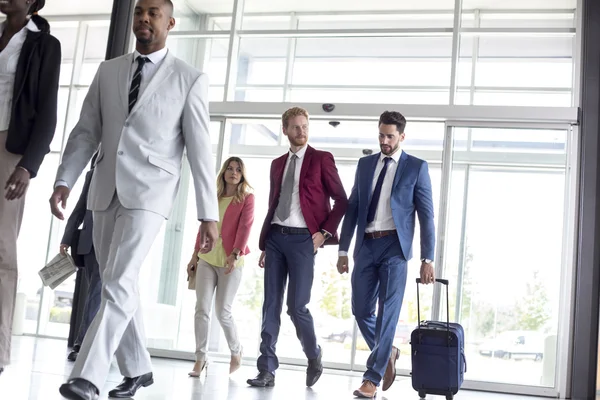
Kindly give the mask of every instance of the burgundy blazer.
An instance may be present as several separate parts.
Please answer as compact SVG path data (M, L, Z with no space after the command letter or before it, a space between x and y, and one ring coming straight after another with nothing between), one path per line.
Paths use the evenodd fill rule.
M323 229L335 236L324 244L338 244L337 229L345 213L348 203L347 196L339 176L333 155L328 152L320 151L308 146L302 164L299 183L299 193L301 210L309 231L313 234ZM259 244L259 248L263 251L265 250L265 243L279 200L285 167L290 152L274 160L271 165L270 182L269 209L262 228ZM332 209L330 199L335 201Z
M232 253L234 248L241 249L240 255L247 255L250 251L247 245L254 219L254 194L248 194L242 203L237 203L231 202L227 208L224 215L221 228L221 233L222 243L227 257ZM195 255L200 249L200 229L197 235L195 247Z

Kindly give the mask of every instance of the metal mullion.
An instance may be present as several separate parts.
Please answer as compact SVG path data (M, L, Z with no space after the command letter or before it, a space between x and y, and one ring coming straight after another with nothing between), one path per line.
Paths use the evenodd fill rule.
M239 31L241 29L242 25L245 0L234 0L233 8L232 23L230 34L230 39L228 53L228 57L224 95L224 101L232 101L235 97L235 86L237 82L237 69L240 40Z
M286 71L284 84L283 91L283 101L290 101L291 99L290 88L292 84L294 66L296 53L297 43L297 38L288 38L288 44L286 62ZM295 13L292 13L290 20L290 29L297 30L299 25L299 20Z
M455 0L454 7L454 20L452 38L452 49L451 72L450 81L449 100L448 104L453 105L455 104L455 100L457 84L457 75L460 52L460 46L462 14L462 0Z
M421 36L425 37L452 36L452 28L416 28L412 29L402 28L391 28L387 29L313 29L291 30L239 30L239 37L267 38L271 37L282 38L324 38L347 37L407 37Z
M445 134L443 151L442 156L441 177L440 198L437 229L436 228L435 262L434 266L435 270L435 275L440 278L443 277L444 269L446 246L446 234L449 222L449 204L451 185L454 143L454 128L446 123L445 126ZM434 285L432 306L431 311L431 320L440 320L441 316L440 312L441 308L441 285ZM444 315L443 320L447 319ZM463 1L457 0L457 3Z

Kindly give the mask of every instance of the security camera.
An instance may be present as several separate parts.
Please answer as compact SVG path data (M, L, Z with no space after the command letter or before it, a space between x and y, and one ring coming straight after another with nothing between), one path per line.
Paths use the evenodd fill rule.
M329 125L330 125L335 128L342 123L338 121L329 121Z
M364 156L368 156L372 154L373 152L373 150L369 149L363 149L362 152Z
M327 104L323 104L322 107L324 111L329 113L333 111L335 109L335 105L330 103L325 103Z

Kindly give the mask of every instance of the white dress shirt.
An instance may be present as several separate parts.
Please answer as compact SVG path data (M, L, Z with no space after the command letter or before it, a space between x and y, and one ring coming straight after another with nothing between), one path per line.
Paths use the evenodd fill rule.
M299 187L299 182L302 165L307 148L306 145L295 154L298 158L296 161L296 167L294 175L294 182L291 203L291 209L289 217L285 221L281 221L275 214L271 224L276 224L288 227L303 228L307 227L305 220L303 216L300 204ZM291 159L294 154L290 149L283 175L284 180L287 173ZM282 187L283 185L283 180L282 181Z
M138 95L138 99L139 99L150 81L155 74L167 54L168 50L166 47L158 51L147 55L142 55L136 50L134 51L133 56L133 60L130 73L130 79L128 85L129 89L131 89L131 81L133 80L134 74L138 66L137 58L140 56L148 58L151 61L145 63L142 70L142 77L139 91Z
M130 73L130 77L128 87L130 89L131 83L138 65L137 58L140 56L146 57L151 61L145 63L142 69L142 77L138 94L138 101L149 82L154 76L168 52L168 48L166 47L158 51L147 55L141 55L136 49L133 54L133 60ZM60 180L55 183L55 187L60 186L68 186L65 181Z
M387 169L382 186L379 201L376 210L375 216L373 221L367 225L365 232L368 233L378 231L395 230L396 228L393 218L391 206L391 195L399 160L402 154L402 150L400 149L388 158L392 158L388 163ZM379 176L384 166L384 160L387 156L381 153L378 161L373 178L371 193L374 192ZM349 254L344 251L339 251L339 256L346 256Z
M26 26L13 35L5 49L0 52L0 131L4 131L8 130L11 118L15 77L22 47L26 39L28 31L39 32L37 25L30 19ZM0 26L0 37L3 35L6 22L3 22Z
M392 189L398 165L399 160L402 154L402 150L400 149L389 157L391 160L388 165L381 190L381 192L374 219L371 223L368 224L365 231L368 233L378 231L395 230L396 228L393 218L391 207L391 197ZM386 156L381 152L375 171L371 193L374 192L378 178L384 166L384 159L389 156Z

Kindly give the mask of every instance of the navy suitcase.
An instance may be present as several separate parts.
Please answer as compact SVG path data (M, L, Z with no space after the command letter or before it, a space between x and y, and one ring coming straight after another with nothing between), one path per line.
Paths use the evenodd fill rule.
M418 326L411 334L412 385L422 399L428 394L445 396L449 400L457 393L463 382L466 369L466 362L464 352L464 329L459 323L449 323L448 280L442 279L435 279L446 286L447 308L447 323L435 321L420 321L419 286L421 279L417 278L417 286Z

